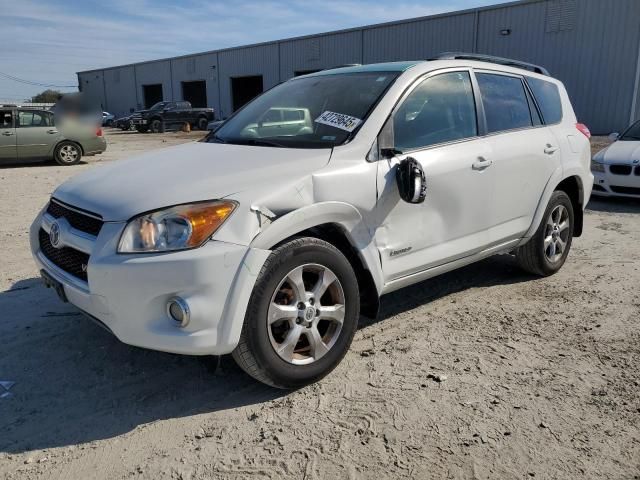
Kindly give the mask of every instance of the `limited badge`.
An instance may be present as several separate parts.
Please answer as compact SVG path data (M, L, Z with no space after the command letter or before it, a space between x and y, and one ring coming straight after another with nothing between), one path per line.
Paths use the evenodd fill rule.
M362 123L361 119L349 115L328 111L324 111L314 122L327 125L344 130L351 133L356 128Z

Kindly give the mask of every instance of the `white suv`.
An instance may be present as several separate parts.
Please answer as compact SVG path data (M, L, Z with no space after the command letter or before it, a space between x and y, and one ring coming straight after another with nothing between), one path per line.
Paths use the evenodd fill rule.
M59 186L30 229L33 255L47 285L128 344L179 354L208 355L231 354L245 371L259 380L280 388L297 387L321 379L341 361L353 339L360 314L375 318L381 295L498 253L513 252L524 269L537 275L553 275L565 262L573 237L581 235L583 211L592 190L588 130L577 121L564 86L540 68L501 59L469 59L467 55L449 55L446 60L378 64L334 69L288 80L252 101L203 141L152 152L85 172Z

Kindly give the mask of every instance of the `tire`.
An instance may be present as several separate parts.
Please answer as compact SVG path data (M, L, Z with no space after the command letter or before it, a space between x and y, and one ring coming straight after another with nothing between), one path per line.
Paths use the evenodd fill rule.
M197 127L198 129L203 131L206 130L208 122L206 118L204 117L200 117L197 121Z
M69 141L64 141L56 146L54 153L54 159L59 165L66 166L74 165L79 163L82 157L82 152L81 147L77 144L73 142Z
M574 214L572 202L566 193L562 191L555 191L552 195L540 225L536 232L526 244L518 248L516 252L516 258L520 267L530 273L541 276L549 276L555 274L564 265L572 243L574 227Z
M340 362L348 350L357 328L360 301L357 279L349 261L338 249L325 241L310 237L302 237L290 241L275 249L262 267L250 298L239 343L232 354L238 365L252 377L271 386L284 389L297 388L318 381L332 371ZM292 279L304 278L304 282L293 282ZM305 302L299 302L300 295L305 295ZM314 298L313 291L320 294L320 299ZM294 285L300 285L305 290L296 289Z
M162 128L162 123L159 119L155 119L151 121L149 129L152 133L161 133L163 129Z

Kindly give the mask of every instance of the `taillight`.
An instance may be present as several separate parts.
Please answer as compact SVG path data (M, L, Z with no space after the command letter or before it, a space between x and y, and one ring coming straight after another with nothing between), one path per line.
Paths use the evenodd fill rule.
M99 137L103 136L103 131L101 127L99 127L96 131L96 136Z
M589 139L591 138L591 133L588 127L585 125L581 123L577 123L576 126L577 129Z

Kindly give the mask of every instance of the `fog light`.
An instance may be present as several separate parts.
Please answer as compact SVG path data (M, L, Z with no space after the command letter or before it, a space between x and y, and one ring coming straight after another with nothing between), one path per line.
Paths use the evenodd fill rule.
M177 322L180 327L185 327L189 323L190 317L190 310L188 305L186 301L179 297L173 297L167 304L167 312L169 317L176 322Z

